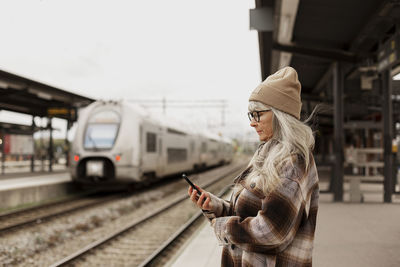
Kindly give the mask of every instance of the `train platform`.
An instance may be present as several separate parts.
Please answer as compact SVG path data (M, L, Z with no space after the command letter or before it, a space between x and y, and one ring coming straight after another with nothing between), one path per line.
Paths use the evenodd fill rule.
M0 210L4 210L12 208L17 208L24 205L29 205L65 196L72 192L73 187L71 183L71 179L69 173L65 171L57 171L50 173L17 173L7 174L3 176L0 176Z
M58 169L51 171L53 172L45 171L38 171L32 172L28 171L24 172L15 172L3 174L0 175L0 184L1 182L2 181L16 179L21 179L28 177L34 177L50 175L66 173L68 171L64 168L62 169Z
M17 175L12 175L11 178L0 178L0 192L14 189L32 187L50 184L55 184L59 183L70 182L71 180L69 173L65 171L56 171L58 172L46 173L27 173L23 174L18 177Z
M313 256L313 265L326 267L347 266L357 267L376 266L400 266L400 259L397 254L400 249L400 229L398 225L400 218L400 199L396 195L393 203L389 204L380 202L358 203L333 203L331 194L322 194L320 198L319 212L318 213ZM222 248L218 245L212 229L206 220L199 229L174 257L170 261L167 266L178 267L190 266L195 267L220 266L220 259Z

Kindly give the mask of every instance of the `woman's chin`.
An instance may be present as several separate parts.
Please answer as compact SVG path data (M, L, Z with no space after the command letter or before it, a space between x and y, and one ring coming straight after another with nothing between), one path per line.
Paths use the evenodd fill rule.
M263 135L259 136L259 141L262 142L267 142L270 138L271 140L271 137L261 136Z

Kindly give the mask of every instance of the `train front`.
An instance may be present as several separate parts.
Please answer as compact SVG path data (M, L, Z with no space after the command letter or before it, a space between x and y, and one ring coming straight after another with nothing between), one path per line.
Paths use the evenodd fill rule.
M78 122L78 126L72 147L70 172L73 180L82 184L88 183L109 184L115 184L122 181L131 181L137 170L133 165L133 156L131 143L134 139L128 137L133 135L129 131L128 123L122 123L123 108L120 104L104 103L97 103L93 106L89 106L83 113Z

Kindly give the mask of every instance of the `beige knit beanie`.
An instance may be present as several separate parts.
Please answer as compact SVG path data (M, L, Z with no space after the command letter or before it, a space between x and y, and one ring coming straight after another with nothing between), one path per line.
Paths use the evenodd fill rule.
M298 119L300 119L301 105L302 107L300 92L301 94L301 85L298 79L297 73L295 69L291 67L284 67L273 74L269 76L259 85L255 88L250 97L248 101L258 101L274 108L292 115Z

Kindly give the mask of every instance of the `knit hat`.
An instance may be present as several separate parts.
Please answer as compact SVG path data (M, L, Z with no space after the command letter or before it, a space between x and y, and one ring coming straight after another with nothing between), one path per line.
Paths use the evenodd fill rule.
M248 101L257 101L292 115L298 119L300 119L301 105L302 107L300 92L301 94L301 85L298 79L297 73L295 69L291 67L284 67L273 74L269 76L259 85L255 88L250 97Z

